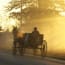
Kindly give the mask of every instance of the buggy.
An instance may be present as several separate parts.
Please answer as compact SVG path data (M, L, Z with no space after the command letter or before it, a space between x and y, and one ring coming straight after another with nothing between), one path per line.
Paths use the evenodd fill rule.
M13 45L13 54L16 55L17 51L18 48L20 55L24 55L25 49L26 48L32 48L34 52L33 51L34 56L36 53L36 49L40 49L41 55L42 56L46 56L47 50L47 43L45 39L44 41L44 35L43 34L39 34L37 38L36 36L35 39L32 37L32 33L25 33L24 32L23 37L19 37L15 40L13 40L17 42L13 43L16 45Z

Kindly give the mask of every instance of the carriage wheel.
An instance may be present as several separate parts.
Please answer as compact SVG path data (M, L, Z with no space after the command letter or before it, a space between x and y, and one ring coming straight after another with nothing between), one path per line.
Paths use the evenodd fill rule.
M45 57L47 53L47 44L46 40L44 40L42 45L41 48L41 56Z

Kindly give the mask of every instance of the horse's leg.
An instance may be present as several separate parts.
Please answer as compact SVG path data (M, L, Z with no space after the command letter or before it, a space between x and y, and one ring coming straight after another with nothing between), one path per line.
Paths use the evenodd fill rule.
M33 51L33 55L36 55L37 50L35 49L38 47L34 46Z
M17 50L16 49L16 43L17 43L14 39L13 46L13 55L16 55Z
M23 55L24 53L23 43L21 42L19 42L19 51L20 55Z
M25 54L23 52L23 47L21 45L20 50L20 55L21 55Z

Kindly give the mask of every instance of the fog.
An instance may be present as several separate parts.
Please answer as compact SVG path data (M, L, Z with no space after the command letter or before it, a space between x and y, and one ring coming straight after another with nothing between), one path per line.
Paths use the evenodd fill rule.
M40 33L44 35L44 38L47 42L47 51L50 53L56 53L65 54L65 13L64 9L65 11L64 7L65 3L64 5L64 0L62 0L62 4L61 1L58 0L56 3L56 1L54 2L49 0L45 0L45 3L44 1L43 3L44 0L40 0L42 1L39 1L40 8L38 10L40 11L34 10L36 8L32 8L34 9L30 11L30 13L25 14L24 20L25 18L24 22L21 27L21 31L26 32L32 32L33 28L36 27L37 27ZM12 49L13 43L13 38L12 33L6 32L1 33L0 31L0 48L5 49ZM63 13L60 15L59 17L59 13ZM50 9L47 8L51 7L50 8ZM57 6L60 5L59 7ZM56 9L58 10L55 10Z
M35 19L27 21L24 25L23 23L21 29L23 32L32 32L33 28L36 26L41 34L44 34L44 38L47 42L47 52L53 54L57 54L55 55L60 54L58 55L62 54L61 55L63 54L64 56L65 52L65 17L57 16L58 17L53 17L43 18L43 17L40 19ZM0 47L1 49L10 50L12 51L13 42L13 38L12 33L7 32L1 33L0 31Z
M54 52L58 53L57 52L61 53L65 53L65 17L58 16L56 17L52 17L44 18L33 20L31 20L31 21L27 23L22 26L22 30L25 32L31 32L35 26L37 26L39 31L40 31L41 34L44 34L44 38L47 42L47 49L50 53L50 51Z

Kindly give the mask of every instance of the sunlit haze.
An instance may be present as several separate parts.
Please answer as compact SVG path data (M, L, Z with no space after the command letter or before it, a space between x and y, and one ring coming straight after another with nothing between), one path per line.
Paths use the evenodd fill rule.
M2 15L5 11L4 12L5 8L5 7L8 3L9 2L12 0L0 0L0 14Z
M8 3L12 0L0 0L0 26L2 27L3 31L9 30L11 32L13 28L13 26L19 26L17 25L18 23L16 22L20 22L12 18L9 18L9 14L6 12L6 8L5 8L7 4L8 6ZM20 10L18 8L17 11L15 10L12 11L15 12L13 11L17 12Z
M40 31L40 33L44 34L44 38L47 42L48 47L48 51L56 52L60 52L65 53L65 0L40 0L38 1L42 3L42 7L40 4L39 8L44 11L42 13L41 15L41 12L36 14L33 12L31 12L30 15L28 13L21 19L25 19L21 21L23 22L24 23L26 24L22 24L21 30L25 32L31 32L32 31L34 26L37 26L39 31ZM13 26L18 26L19 28L20 22L17 18L9 18L9 16L7 15L9 15L7 11L6 13L5 6L9 4L7 3L12 0L0 0L0 26L2 27L3 31L7 31L7 30L11 32L13 28ZM20 8L16 9L14 7L14 9L9 12L9 13L12 12L17 12L15 13L20 12L21 12L21 9ZM25 4L27 5L23 5L22 8L23 9L27 8L28 8L30 4ZM59 13L57 14L59 15L55 14L56 15L58 16L51 15L53 16L51 16L49 15L53 13L51 11ZM36 15L37 17L37 14L39 18L35 18ZM29 11L30 9L27 10L27 9L26 10L25 12ZM48 13L48 16L45 14ZM26 16L26 15L28 15L27 19ZM32 15L34 16L30 16L31 14ZM7 45L9 45L8 42ZM48 1L50 2L47 2ZM44 14L46 15L43 15Z

